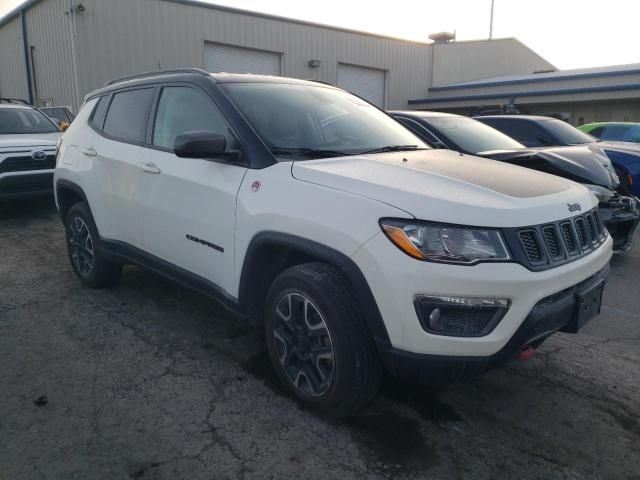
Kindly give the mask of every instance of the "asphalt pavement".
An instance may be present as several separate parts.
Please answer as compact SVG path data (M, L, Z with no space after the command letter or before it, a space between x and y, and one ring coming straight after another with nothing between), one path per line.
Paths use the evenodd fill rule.
M120 286L103 291L83 288L71 270L66 253L62 227L50 199L46 199L0 203L0 479L261 479L265 478L534 479L640 479L640 248L614 257L602 314L576 335L556 333L528 362L515 362L472 381L453 385L441 391L429 391L387 380L375 402L359 416L340 422L326 421L299 407L275 382L261 338L210 300L139 268L126 266Z

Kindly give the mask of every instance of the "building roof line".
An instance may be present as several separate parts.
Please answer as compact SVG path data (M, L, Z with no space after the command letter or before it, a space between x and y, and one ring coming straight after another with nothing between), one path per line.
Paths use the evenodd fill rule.
M332 30L346 33L350 33L375 37L381 39L405 42L425 46L430 46L434 44L431 42L414 40L387 35L347 28L293 18L242 9L205 2L198 0L160 0L166 2L216 10L267 19Z
M493 93L442 97L436 98L412 99L408 101L408 105L427 104L460 101L480 100L505 98L530 97L553 95L589 93L617 91L636 90L640 90L640 84L633 84L629 85L621 85L605 86L561 89L547 90L541 90L526 92Z
M579 79L592 78L613 77L640 74L640 68L634 69L610 71L588 72L564 75L554 75L555 71L547 74L531 74L531 77L508 80L499 80L484 82L480 80L468 83L464 83L434 87L428 90L433 92L477 88L481 88L497 86L511 85L529 83L538 83ZM534 77L533 75L542 75L539 77Z

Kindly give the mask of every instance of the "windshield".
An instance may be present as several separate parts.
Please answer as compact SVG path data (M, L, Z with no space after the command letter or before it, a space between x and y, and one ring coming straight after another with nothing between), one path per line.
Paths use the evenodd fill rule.
M366 102L344 91L318 86L266 83L238 83L223 85L224 89L276 157L299 158L322 158L356 154L376 150L385 151L418 149L427 149L427 145L397 122Z
M2 108L0 111L0 134L39 134L60 132L57 126L42 113L36 110L21 108Z
M525 148L522 144L493 128L489 126L470 118L462 117L438 117L425 119L437 132L440 135L447 138L461 149L472 154L495 150L509 150Z
M558 119L545 119L542 123L543 127L563 145L576 145L592 143L598 141L598 140L563 121Z

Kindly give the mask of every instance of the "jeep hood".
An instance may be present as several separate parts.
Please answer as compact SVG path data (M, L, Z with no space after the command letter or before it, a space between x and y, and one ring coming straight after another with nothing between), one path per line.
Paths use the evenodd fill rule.
M539 224L572 216L568 209L567 203L579 203L583 211L591 208L598 203L585 187L559 177L495 161L444 150L426 150L421 151L352 156L317 160L297 161L292 164L292 175L296 179L370 198L396 207L419 219L470 225L508 227Z
M614 189L618 183L618 179L614 176L614 172L607 169L600 157L606 158L606 154L599 149L582 146L572 146L568 147L549 147L481 152L477 155L484 157L556 175L581 183L598 185L608 189Z

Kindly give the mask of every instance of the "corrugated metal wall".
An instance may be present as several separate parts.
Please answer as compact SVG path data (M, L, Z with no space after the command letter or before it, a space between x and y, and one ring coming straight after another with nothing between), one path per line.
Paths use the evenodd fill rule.
M0 96L4 97L17 98L28 100L28 90L26 78L26 72L24 59L20 17L16 17L0 28Z
M434 45L434 71L433 86L439 86L452 84L503 75L514 74L531 73L535 71L556 69L555 67L517 39L510 38L487 41L465 41Z
M68 0L42 0L26 10L29 44L35 46L36 79L39 99L50 98L58 104L79 104L84 95L116 77L146 71L179 67L204 67L204 44L223 44L276 52L282 55L282 73L287 76L336 83L338 63L379 69L386 72L386 108L405 108L409 99L426 98L431 81L432 46L422 43L412 42L246 13L184 4L174 0L82 0L84 11L76 14L77 36L69 32ZM484 77L550 66L542 58L515 40L488 42L466 42L436 47L434 84ZM0 93L26 97L27 90L18 18L0 27L0 60ZM71 38L75 39L78 77L78 95L74 95L74 80L71 47ZM308 61L320 60L319 68L309 68Z
M407 99L425 97L430 63L429 49L426 45L300 24L220 10L192 6L161 0L82 0L87 9L78 17L79 38L78 51L80 82L84 93L101 86L105 81L114 77L149 70L190 66L204 67L204 42L243 46L282 53L283 74L292 77L320 80L335 83L337 78L337 63L345 63L387 70L388 108L405 108ZM321 60L320 68L310 68L307 63L311 59Z
M34 46L34 64L35 68L32 74L37 85L37 92L38 100L51 98L54 105L74 106L73 74L69 36L69 19L65 14L68 2L64 0L48 0L37 3L26 12L27 35L29 46ZM36 93L34 89L34 97Z

